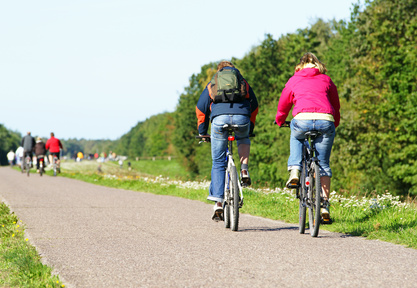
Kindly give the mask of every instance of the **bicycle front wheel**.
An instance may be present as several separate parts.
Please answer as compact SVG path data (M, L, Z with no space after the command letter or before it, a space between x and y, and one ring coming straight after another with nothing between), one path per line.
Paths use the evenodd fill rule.
M310 184L308 188L309 208L309 225L310 233L312 237L317 237L319 232L319 228L321 220L320 212L321 194L321 188L320 175L319 166L314 161L311 165L311 168L309 172L309 178Z
M231 224L231 229L232 231L236 231L238 230L239 218L239 193L238 178L236 168L237 167L233 166L230 172L230 176L231 184L230 182L231 196L231 204L230 208Z
M299 231L300 235L305 233L306 218L306 210L305 199L307 198L306 191L306 172L305 165L304 163L302 169L301 173L299 189Z

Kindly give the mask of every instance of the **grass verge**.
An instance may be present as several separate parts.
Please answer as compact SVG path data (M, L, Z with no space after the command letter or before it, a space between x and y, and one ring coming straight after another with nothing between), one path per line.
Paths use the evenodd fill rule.
M39 256L35 248L29 244L28 240L24 235L24 229L23 224L9 209L6 204L0 202L0 287L66 287L60 282L58 275L52 275L52 269L47 266L42 264Z

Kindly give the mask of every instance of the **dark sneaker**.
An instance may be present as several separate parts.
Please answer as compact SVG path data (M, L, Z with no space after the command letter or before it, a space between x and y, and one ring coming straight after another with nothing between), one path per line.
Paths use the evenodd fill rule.
M212 220L217 221L215 222L222 221L223 221L223 206L221 202L216 202L216 203L213 208L214 209L214 213L212 217Z
M243 186L247 186L251 185L251 179L249 175L249 172L246 170L241 170L241 175L240 175Z

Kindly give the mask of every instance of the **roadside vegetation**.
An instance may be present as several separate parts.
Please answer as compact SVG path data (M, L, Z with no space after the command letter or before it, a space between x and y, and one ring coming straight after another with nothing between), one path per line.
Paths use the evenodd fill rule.
M65 287L57 275L52 275L52 269L41 263L41 259L36 250L29 242L24 233L24 224L19 220L15 214L10 212L9 208L5 203L0 203L0 287Z

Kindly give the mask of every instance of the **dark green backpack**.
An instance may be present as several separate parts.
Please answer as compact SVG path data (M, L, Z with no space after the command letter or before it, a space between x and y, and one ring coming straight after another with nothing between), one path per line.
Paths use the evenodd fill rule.
M208 88L210 96L214 103L235 103L242 102L246 98L248 98L246 83L241 75L238 70L234 69L222 69L213 76L210 84Z

